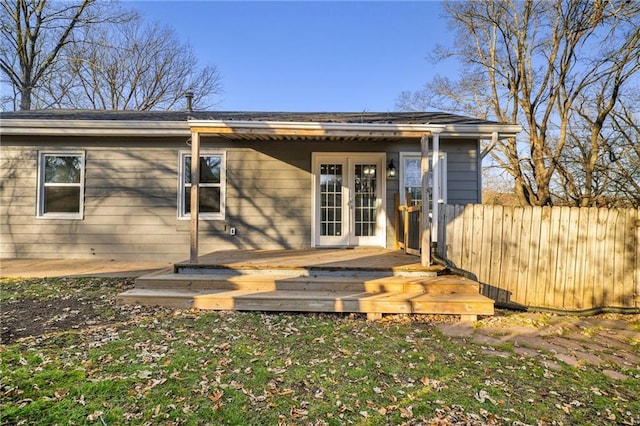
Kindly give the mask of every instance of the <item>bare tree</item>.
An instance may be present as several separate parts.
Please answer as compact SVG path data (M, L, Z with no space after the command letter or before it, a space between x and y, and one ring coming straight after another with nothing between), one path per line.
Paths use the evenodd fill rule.
M82 34L85 43L74 44L72 48L72 59L67 62L63 73L74 78L64 78L63 81L72 83L64 85L59 83L50 85L50 95L53 105L80 108L123 110L169 110L184 102L184 93L190 91L194 93L194 107L209 107L216 103L214 96L221 92L221 76L215 66L199 67L198 58L188 44L180 42L174 30L157 24L145 25L138 19L124 24L110 25L102 31Z
M7 82L13 86L20 97L19 110L31 110L34 91L38 89L42 82L57 72L61 57L72 41L76 32L105 22L123 22L131 18L131 14L122 12L111 4L100 3L95 0L86 0L69 2L40 0L3 0L0 10L0 18L2 23L0 27L0 68Z
M609 168L611 176L611 193L615 196L618 205L640 208L640 94L637 90L631 95L635 97L636 103L630 106L624 105L612 112L612 123L613 135L609 142L610 151L606 157L613 165Z
M173 29L156 24L147 26L136 12L120 10L117 3L110 1L86 0L69 2L40 0L2 0L2 41L0 45L0 67L4 76L4 82L9 84L19 98L19 104L14 100L14 109L49 108L85 108L94 109L167 110L181 106L186 91L194 92L193 107L209 107L216 103L215 95L221 94L221 76L215 66L200 66L198 58L187 43L181 42ZM9 95L1 100L4 106L12 102Z
M619 94L631 84L632 77L637 74L640 55L640 3L624 1L538 0L519 1L505 0L446 2L445 11L456 34L456 44L451 48L440 48L434 53L437 60L456 56L464 66L460 80L453 83L446 79L435 80L417 94L401 93L398 105L402 110L416 107L411 101L428 100L431 107L442 107L503 122L523 122L527 138L502 142L492 152L493 158L514 178L516 194L522 204L543 205L552 203L554 176L571 176L562 161L571 129L580 126L588 128L590 147L585 152L588 156L583 182L572 182L581 194L579 205L588 205L593 202L596 167L593 161L607 149L602 136L611 114L620 101Z

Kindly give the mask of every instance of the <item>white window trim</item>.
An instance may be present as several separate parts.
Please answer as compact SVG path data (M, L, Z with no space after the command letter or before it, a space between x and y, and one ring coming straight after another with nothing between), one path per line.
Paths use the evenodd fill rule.
M447 153L441 151L439 157L439 165L441 187L439 193L440 197L438 201L439 204L447 204ZM421 152L400 152L399 179L400 205L404 205L406 203L404 189L405 166L404 168L405 158L414 158L421 159ZM432 151L429 150L428 157L431 162L432 159ZM432 164L429 170L433 170ZM430 186L433 182L429 182Z
M200 156L221 156L221 169L220 184L200 184L200 186L220 187L220 213L207 213L199 212L199 220L225 220L226 200L226 153L218 151L201 151ZM191 157L191 151L180 151L179 154L177 204L178 208L177 215L178 220L190 220L191 214L189 213L184 214L185 208L184 202L185 198L185 191L187 187L184 183L185 169L185 157ZM192 188L189 184L188 189Z
M86 155L84 151L68 151L61 150L57 151L42 151L38 152L37 193L36 219L69 219L82 220L84 217L85 182ZM78 184L74 183L68 184L45 184L45 158L48 156L79 156L81 159L81 170L80 181ZM69 213L59 212L45 213L44 208L44 193L43 188L46 186L79 186L80 190L79 211L76 213Z

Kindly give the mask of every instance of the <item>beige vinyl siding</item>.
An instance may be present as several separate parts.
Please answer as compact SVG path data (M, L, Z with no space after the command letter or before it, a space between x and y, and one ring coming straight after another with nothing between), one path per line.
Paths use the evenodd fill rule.
M236 237L229 237L236 248L250 249L297 248L310 246L311 220L310 199L311 195L310 152L306 149L299 149L296 142L267 142L245 143L240 147L227 151L227 182L226 221L229 227L236 227ZM220 148L214 143L212 149Z
M190 150L185 138L117 138L13 137L5 136L0 156L0 207L1 257L68 258L146 259L172 261L186 260L189 254L189 220L178 220L177 210L179 153ZM419 142L402 144L379 142L265 141L248 142L230 141L224 138L202 137L202 150L226 153L226 208L224 220L200 221L200 253L226 249L245 248L266 249L311 247L312 206L311 156L313 152L387 152L387 162L393 157L397 168L399 152L419 151ZM85 171L84 218L79 220L36 218L37 154L44 150L54 152L85 151ZM453 145L442 139L441 146L448 155L449 203L477 202L479 189L475 141L455 141ZM387 244L393 248L393 196L398 190L398 178L387 180ZM228 235L231 227L236 228L236 236Z
M0 224L2 234L1 257L74 257L81 258L92 257L126 259L158 259L157 255L175 260L184 258L188 241L188 233L175 231L177 173L176 141L161 140L158 147L151 147L143 141L131 141L111 139L63 138L24 138L15 142L7 137L3 139L2 158L3 181L2 192L2 218ZM80 150L85 152L85 168L84 219L58 219L36 218L37 158L39 151L60 152Z

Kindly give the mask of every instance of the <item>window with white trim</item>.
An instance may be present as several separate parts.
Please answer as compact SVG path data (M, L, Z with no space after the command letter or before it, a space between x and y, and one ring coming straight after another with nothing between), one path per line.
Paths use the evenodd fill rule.
M37 218L83 219L85 152L41 152L39 155L37 209Z
M419 205L422 197L421 191L422 187L421 180L421 154L410 152L400 152L400 204L405 206L408 199L410 205ZM447 200L447 158L445 152L440 152L438 165L441 185L439 189L439 202L446 204ZM432 152L429 153L430 170L427 178L429 195L431 196L433 182L432 175L433 170L432 159Z
M217 220L224 219L225 215L225 155L222 153L211 153L205 152L200 154L199 210L199 218L206 220ZM191 197L191 154L188 152L181 152L180 157L178 207L178 217L181 219L190 219Z

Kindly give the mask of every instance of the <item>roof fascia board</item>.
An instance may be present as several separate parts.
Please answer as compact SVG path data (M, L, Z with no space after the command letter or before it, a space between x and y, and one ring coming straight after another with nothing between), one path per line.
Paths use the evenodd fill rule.
M5 119L0 124L0 135L41 135L94 136L190 136L188 125L183 121L176 121L108 120L41 120L19 119Z
M283 128L306 129L323 129L340 130L361 129L384 130L423 130L430 131L433 129L443 129L445 125L415 124L372 123L321 122L309 121L300 122L292 121L264 121L242 120L205 120L189 119L188 123L190 127L210 127L261 128Z
M494 133L498 133L500 139L514 137L522 131L522 126L518 125L502 124L449 124L441 134L441 136L454 137L470 137L484 139L491 139Z

